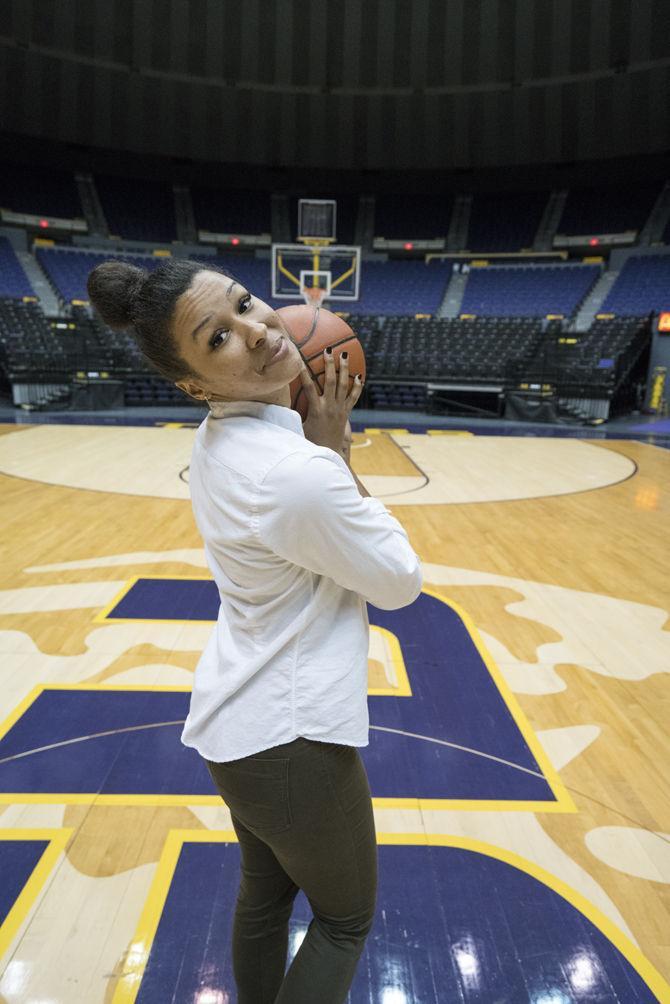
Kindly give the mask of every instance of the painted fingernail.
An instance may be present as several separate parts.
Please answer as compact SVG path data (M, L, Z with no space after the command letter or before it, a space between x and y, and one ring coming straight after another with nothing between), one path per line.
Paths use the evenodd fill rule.
M341 354L341 358L344 359L348 359L348 352L344 351Z
M332 353L332 346L331 348L330 346L326 348L326 353L329 355L333 354Z

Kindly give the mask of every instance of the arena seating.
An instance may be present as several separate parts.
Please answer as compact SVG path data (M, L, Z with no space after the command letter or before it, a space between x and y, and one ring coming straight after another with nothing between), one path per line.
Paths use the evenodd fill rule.
M411 261L370 262L364 260L361 264L361 298L350 305L355 311L373 315L396 314L435 313L441 303L450 273L447 266L439 261L426 266L423 262ZM290 302L302 302L298 294L293 301L277 299L271 296L270 263L268 259L259 259L241 255L220 255L215 257L190 256L193 261L215 262L233 277L238 279L248 288L274 307L281 307ZM329 307L334 310L347 311L350 306L344 301L331 301Z
M35 293L11 244L7 237L1 236L0 241L0 296L20 298L27 296L34 297Z
M11 382L28 382L35 374L50 370L54 372L64 370L66 363L64 348L55 335L55 330L50 324L37 302L28 302L2 297L0 301L0 350L3 369Z
M271 233L271 201L269 192L215 189L202 186L191 186L192 203L197 227L214 233L243 234Z
M42 168L38 166L18 166L5 163L0 166L0 205L14 212L56 217L65 219L82 218L83 214L73 172Z
M138 370L143 371L149 368L130 332L110 330L97 316L84 306L74 305L71 312L72 328L64 338L69 343L71 351L75 352L80 360L77 368L87 370L103 370L121 375Z
M473 381L503 379L507 361L533 352L541 336L541 323L539 319L519 317L506 319L492 318L455 319L437 318L416 319L401 316L383 318L372 324L359 317L350 317L349 322L357 333L365 351L369 377L381 379L387 377L398 379L410 377L425 380L432 378L455 378Z
M558 233L568 235L582 235L606 233L620 233L630 230L640 230L646 221L662 186L658 183L649 186L638 185L615 189L602 187L592 188L570 189L558 229Z
M2 318L0 324L2 331L0 337L4 346L10 374L14 379L19 371L27 380L30 375L34 377L47 370L68 378L77 371L106 371L119 376L136 369L146 369L146 364L131 336L111 331L98 320L91 318L83 307L74 307L71 319L60 321L48 320L36 303L23 303L0 300Z
M449 194L429 195L396 193L392 194L381 194L376 197L374 235L391 239L427 239L446 236L449 229L453 200Z
M556 337L542 339L535 354L524 361L522 371L517 373L519 377L530 381L570 384L587 384L591 387L614 388L615 384L626 376L625 370L628 363L635 358L641 346L649 338L649 326L647 318L640 317L609 319L596 319L588 331L581 334L557 332Z
M580 336L580 344L599 365L606 359L617 359L626 355L634 344L641 331L646 328L648 320L646 316L628 316L630 317L596 318L588 331Z
M130 334L111 331L83 306L73 306L71 319L60 321L48 321L37 303L0 298L0 368L9 382L24 388L21 398L25 401L37 400L61 407L69 400L71 380L76 373L105 373L124 380L124 404L129 405L183 404L189 400L181 391L150 368Z
M491 384L516 388L522 380L548 381L575 389L576 395L597 393L611 398L639 357L650 331L647 317L598 319L587 334L567 336L561 320L547 322L534 317L420 318L405 316L350 315L349 320L363 346L367 359L366 406L416 410L428 408L429 381L458 381L462 392ZM126 405L167 405L189 401L172 383L159 376L143 358L130 332L111 332L88 307L73 305L68 319L47 321L38 303L0 297L0 366L9 382L25 387L33 384L43 401L44 386L55 385L61 401L75 372L103 372L123 381ZM447 390L452 408L454 394Z
M568 317L572 317L601 273L598 265L562 265L493 266L482 268L471 268L461 308L461 313L482 316L544 316L550 314L558 314Z
M38 247L36 251L36 258L49 279L57 295L67 304L74 299L89 300L86 285L89 272L97 265L112 258L127 261L140 267L152 270L160 263L160 259L153 256L116 253L111 254Z
M197 403L173 384L157 375L136 375L126 378L124 390L124 405L129 406L186 405L192 406Z
M518 316L543 316L554 313L572 317L600 273L598 265L490 266L486 268L471 268L460 313L495 317ZM377 316L425 313L435 314L441 304L450 274L449 266L441 262L394 261L382 262L362 261L361 299L352 305L354 312ZM601 310L625 314L640 314L667 306L667 291L670 280L670 255L630 258ZM57 248L37 247L36 257L60 298L66 303L76 299L87 300L86 281L91 268L110 258L110 254ZM269 261L242 254L214 256L191 256L192 260L217 264L275 308L291 301L272 299ZM7 238L0 240L0 278L3 294L16 296L35 295ZM162 260L154 256L114 253L114 257L153 270ZM347 310L345 301L332 301L332 309Z
M79 359L87 364L78 368L98 370L106 369L115 376L122 376L124 381L124 405L129 406L144 405L148 406L193 403L181 390L158 374L144 358L132 334L126 331L116 332L108 329L96 315L91 316L88 309L82 306L75 306L71 312L80 344L80 351L84 354Z
M474 388L494 384L516 389L524 381L548 382L563 389L564 396L610 398L622 390L649 337L649 324L646 318L625 318L596 321L589 332L580 336L567 334L560 320L545 322L530 318L416 319L404 317L374 318L356 316L349 319L365 350L368 367L366 386L367 403L375 407L427 409L428 381L457 381L462 397L468 386ZM446 394L453 399L459 397L452 387Z
M414 411L425 411L427 407L427 389L425 384L409 384L373 383L369 389L369 401L372 408Z
M670 254L665 255L634 255L629 257L601 308L601 313L609 312L621 315L644 315L653 310L670 309Z
M111 234L124 238L169 243L177 238L173 193L171 185L154 180L130 179L96 174L95 183L100 200Z
M514 252L532 247L535 235L550 194L548 191L530 192L521 194L501 194L479 193L474 196L472 204L466 246L469 251Z
M610 393L640 356L640 347L649 334L648 312L669 307L670 255L634 255L628 259L600 312L621 316L596 320L587 334L567 338L567 325L558 320L555 339L543 318L552 314L572 319L601 274L601 266L579 263L470 266L457 320L437 317L453 270L449 261L362 259L360 300L356 302L330 301L329 308L347 313L365 348L368 366L366 404L379 407L418 409L428 406L428 381L456 381L469 389L486 383L517 387L519 380L554 378ZM88 299L86 283L92 267L113 257L153 270L162 260L155 255L85 250L73 246L35 247L35 257L67 310L62 324L48 321L34 298L34 291L8 238L0 237L0 361L6 377L16 383L47 382L55 375L67 386L74 372L104 371L124 380L126 404L170 404L189 400L145 361L130 333L110 331L89 309L72 303ZM169 241L176 237L172 186L98 175L96 183L111 230L123 237ZM549 193L542 191L523 195L477 194L473 200L467 243L474 254L530 247ZM660 184L629 191L572 191L562 222L568 232L612 231L643 226ZM191 188L198 227L222 232L259 233L271 230L270 194L239 190L236 194L196 186ZM451 195L378 196L376 232L395 239L446 236L452 207ZM65 216L81 215L74 177L67 172L18 171L5 167L3 201L15 210ZM229 254L190 256L204 264L216 264L276 308L299 300L272 299L269 258L232 250ZM357 198L338 198L338 243L354 242ZM289 209L297 218L297 198L291 197Z
M451 272L449 266L438 260L427 265L420 261L402 261L372 262L364 260L361 264L361 296L355 307L356 312L378 315L386 315L426 313L432 314L436 313L442 301Z
M75 299L88 300L86 284L89 273L96 265L111 258L126 261L151 271L159 265L162 259L151 255L125 254L118 252L104 253L37 247L36 257L58 295L66 304ZM217 265L275 307L283 305L289 301L271 300L270 264L268 259L257 259L248 255L231 254L215 256L191 255L190 260Z

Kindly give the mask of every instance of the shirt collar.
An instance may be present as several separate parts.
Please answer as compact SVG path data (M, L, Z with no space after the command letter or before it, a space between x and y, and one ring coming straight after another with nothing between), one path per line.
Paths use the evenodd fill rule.
M289 407L254 401L241 401L225 402L211 401L210 406L209 416L216 419L242 415L254 417L288 429L300 435L304 436L301 416L298 412Z

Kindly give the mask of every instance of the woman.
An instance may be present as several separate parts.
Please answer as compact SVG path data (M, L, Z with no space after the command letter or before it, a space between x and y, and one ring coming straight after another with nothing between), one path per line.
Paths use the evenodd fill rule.
M120 261L105 262L91 272L88 282L89 299L112 328L133 327L144 355L164 375L193 398L206 401L210 411L196 432L190 469L191 506L221 602L218 619L196 669L189 713L180 739L200 753L230 813L241 851L241 880L233 926L233 963L240 1004L337 1004L345 1000L374 917L377 886L376 837L369 782L357 747L368 746L367 670L369 629L366 600L386 610L411 604L422 589L422 570L405 532L379 500L372 499L348 466L348 417L362 390L359 375L350 393L347 357L343 352L338 377L328 349L324 393L318 393L298 351L275 311L218 268L184 260L169 260L150 274ZM286 975L289 917L299 888L307 895L314 917ZM306 422L290 406L290 382L299 374L310 403Z

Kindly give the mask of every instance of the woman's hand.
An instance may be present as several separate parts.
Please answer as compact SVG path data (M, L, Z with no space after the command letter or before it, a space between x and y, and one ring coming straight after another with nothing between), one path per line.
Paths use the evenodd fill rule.
M351 440L351 427L348 419L351 411L362 393L363 385L358 374L348 394L349 379L348 361L344 353L340 356L339 375L337 375L333 355L324 350L325 366L324 390L322 394L318 392L316 383L305 365L300 372L301 379L308 402L308 415L303 424L304 436L317 445L329 447L344 457L343 448L348 451ZM346 444L347 434L350 440Z

